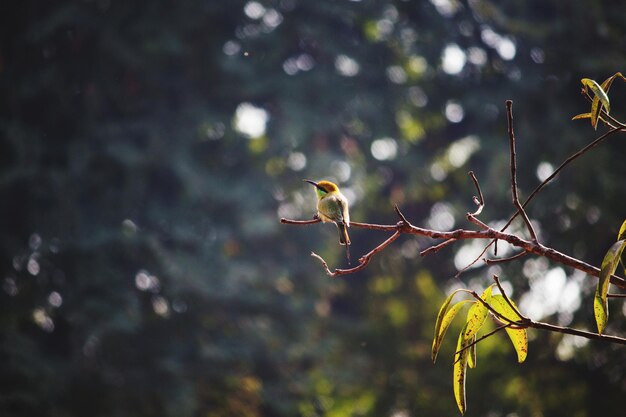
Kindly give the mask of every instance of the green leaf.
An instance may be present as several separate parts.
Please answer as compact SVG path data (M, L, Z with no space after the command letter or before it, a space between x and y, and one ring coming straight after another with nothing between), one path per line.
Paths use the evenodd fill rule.
M432 347L432 352L431 356L433 361L435 363L437 355L449 326L460 309L467 303L472 302L469 300L463 300L453 305L453 307L446 311L449 304L456 291L445 300L438 315Z
M610 111L610 104L609 99L606 93L600 85L594 80L587 78L582 78L581 81L584 87L591 89L594 94L594 97L592 101L591 112L591 122L594 129L597 129L597 124L602 107L604 107L608 115Z
M622 224L618 233L618 237L617 238L618 241L623 239L626 238L626 219Z
M453 369L453 389L456 402L461 414L464 414L466 410L466 403L465 388L466 372L469 353L467 349L462 350L466 345L464 334L468 325L467 322L460 334L457 343L457 352L462 351L459 353L455 353L455 359Z
M607 323L609 314L607 295L610 281L610 277L615 271L619 262L622 253L626 244L626 240L620 240L615 242L607 252L602 262L597 286L594 298L594 313L598 330L598 333L602 333Z
M516 329L507 327L505 329L510 339L517 354L519 363L522 363L526 359L528 350L528 342L526 329ZM504 317L512 321L518 321L522 319L507 302L502 295L493 295L490 304L494 310ZM511 304L517 309L517 307L511 300ZM502 321L506 323L505 319L500 321Z

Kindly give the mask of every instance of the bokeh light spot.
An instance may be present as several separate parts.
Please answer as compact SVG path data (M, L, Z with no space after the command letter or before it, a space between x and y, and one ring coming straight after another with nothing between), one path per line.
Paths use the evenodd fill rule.
M391 138L382 138L374 141L371 145L371 153L374 158L378 160L391 160L396 158L397 154L397 144L395 140Z
M234 126L236 130L252 139L262 137L266 131L266 126L269 119L269 115L268 112L261 108L248 103L241 103L236 110L234 120Z
M462 106L458 103L454 101L447 101L445 108L445 115L446 119L452 123L458 123L462 121L464 117L464 110Z
M357 75L360 71L360 67L357 61L345 55L338 55L335 60L335 68L339 74L343 76L350 77Z
M444 72L448 74L453 75L460 73L464 67L466 62L466 54L462 51L458 45L454 44L448 44L444 49L442 55L442 68Z

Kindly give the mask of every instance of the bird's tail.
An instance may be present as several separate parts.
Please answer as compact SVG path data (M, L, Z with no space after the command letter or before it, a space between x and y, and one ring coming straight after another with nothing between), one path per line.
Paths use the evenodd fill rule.
M342 245L350 245L351 243L347 230L347 225L343 222L336 222L339 233L339 237L340 243Z

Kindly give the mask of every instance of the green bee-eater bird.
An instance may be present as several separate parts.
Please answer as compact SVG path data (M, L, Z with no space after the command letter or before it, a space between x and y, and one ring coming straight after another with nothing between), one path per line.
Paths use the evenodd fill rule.
M315 190L318 198L317 207L317 213L320 219L324 222L334 222L339 230L339 240L341 245L349 245L351 244L347 229L350 225L348 205L348 201L344 195L340 192L338 186L332 182L328 181L321 181L317 182L305 179L304 181L309 183L316 187Z

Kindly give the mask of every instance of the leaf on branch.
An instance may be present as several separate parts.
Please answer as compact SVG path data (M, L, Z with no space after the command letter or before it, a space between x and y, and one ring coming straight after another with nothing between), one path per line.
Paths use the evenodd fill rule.
M477 347L476 340L476 336L474 336L471 341L472 345L467 349L469 349L468 362L468 366L472 369L476 367L477 356L477 352L476 347Z
M505 329L510 339L517 354L519 363L522 363L526 359L528 348L527 330L507 327ZM512 308L502 295L493 295L490 304L493 309L504 318L516 322L522 319ZM517 306L510 300L513 305L517 310Z
M620 240L615 242L607 252L602 262L597 286L594 298L594 313L598 330L598 333L602 333L607 324L609 313L607 295L611 276L615 271L619 262L622 253L626 244L626 240Z
M617 238L618 241L623 239L626 238L626 219L622 224L618 233L618 237Z
M618 240L626 239L626 219L622 224L618 233L617 241ZM620 256L620 263L623 269L625 274L626 274L626 266L624 263L623 258L624 257Z
M602 87L594 80L588 78L584 78L580 80L586 90L588 87L594 93L594 97L592 101L591 110L591 123L594 129L596 130L600 112L603 106L607 114L610 112L610 104L608 96Z
M591 118L592 114L593 113L581 113L583 114L579 114L571 118L573 119L570 120L577 120L582 119Z
M621 72L617 72L612 76L608 78L603 82L601 86L604 91L608 94L608 93L613 82L616 78L620 78L624 81L626 81L626 77L623 76Z
M465 386L466 369L471 356L475 355L475 344L469 348L467 347L476 340L476 335L484 323L488 315L488 309L481 301L474 301L468 312L466 322L459 336L457 344L457 350L454 356L453 383L453 389L456 401L460 411L463 415L466 409ZM491 299L493 285L490 285L483 293L480 297L487 305ZM474 367L476 363L474 356L471 360L471 367Z
M488 315L488 310L486 306L479 301L475 301L468 312L466 322L465 330L463 335L465 339L470 341L478 332L484 323ZM485 303L489 304L491 300L493 285L490 285L483 293L480 297Z
M463 306L472 301L468 300L464 300L454 304L448 311L448 307L453 297L458 291L451 293L444 302L437 317L432 347L432 352L431 356L433 361L435 363L437 355L449 326L458 312Z
M466 371L469 353L468 349L464 349L466 345L464 335L467 326L467 322L460 334L457 343L457 352L461 352L455 354L455 358L453 370L453 389L456 402L461 414L465 414L466 408L465 383L466 377Z

